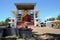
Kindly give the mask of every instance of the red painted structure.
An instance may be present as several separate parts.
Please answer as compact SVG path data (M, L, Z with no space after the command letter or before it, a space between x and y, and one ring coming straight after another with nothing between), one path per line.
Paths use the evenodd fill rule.
M24 16L22 22L17 22L17 28L20 27L24 27L24 22L28 22L29 27L30 26L33 26L34 24L34 22L31 22L31 16L30 15L26 15L25 18Z
M30 10L34 10L35 3L17 3L15 4L17 9L20 10L24 10L25 12L26 13L24 14L25 13L21 13L23 14L26 16L20 17L23 18L21 20L23 21L17 22L16 28L17 26L17 28L20 27L24 27L24 23L27 22L28 22L28 26L34 26L34 21L31 22L31 17L32 19L31 14L30 16L28 11ZM27 9L27 13L26 11ZM28 15L26 15L25 15L25 14L26 14ZM33 15L33 17L34 17L34 16ZM34 20L34 19L33 18L33 20Z
M27 16L23 17L23 21L31 22L31 16L29 15L25 15Z
M24 22L17 22L17 28L20 27L25 27L24 24ZM34 22L29 22L28 24L29 26L33 26L34 24Z

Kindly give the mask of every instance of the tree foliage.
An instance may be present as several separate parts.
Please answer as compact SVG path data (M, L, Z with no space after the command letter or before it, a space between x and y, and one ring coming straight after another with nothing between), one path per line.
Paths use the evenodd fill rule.
M1 20L0 25L4 25L3 26L6 24L4 23L6 22L2 21Z
M8 23L10 20L8 17L5 21L5 25L6 25L10 24Z
M53 18L50 18L46 20L45 19L45 23L47 21L54 21L56 19L52 17Z
M58 15L56 19L59 20L60 20L60 15Z
M1 25L6 26L10 23L7 23L11 20L8 18L6 18L5 21L1 21L0 24Z

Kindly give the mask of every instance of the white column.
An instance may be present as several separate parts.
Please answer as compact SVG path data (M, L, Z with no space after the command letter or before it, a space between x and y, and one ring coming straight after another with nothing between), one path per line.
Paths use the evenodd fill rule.
M13 10L11 11L14 15L15 17L14 21L15 19L15 23L14 24L16 29L17 23L17 18L16 18L18 13L20 12L17 10Z
M35 10L33 10L34 14L34 27L35 25Z
M42 26L40 25L39 18L38 18L38 12L39 12L39 10L34 10L34 25L36 27L37 24L38 26ZM36 21L37 19L38 21ZM36 17L37 16L37 18ZM36 15L37 14L37 15Z

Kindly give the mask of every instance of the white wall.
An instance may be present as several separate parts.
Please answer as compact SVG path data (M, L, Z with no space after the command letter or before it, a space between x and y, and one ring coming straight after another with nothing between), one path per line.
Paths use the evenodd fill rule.
M35 22L34 20L35 24L35 26L38 25L38 27L41 27L40 20L39 18L35 18ZM38 21L37 22L37 20L38 20Z
M9 21L11 27L14 28L16 28L16 18L8 18L10 19L10 23ZM14 23L13 21L14 19Z
M53 27L51 26L52 24L53 23L48 23L50 22L46 23L46 27Z
M46 22L46 27L52 27L52 23L53 24L53 28L56 28L57 24L56 26L56 23L52 22Z

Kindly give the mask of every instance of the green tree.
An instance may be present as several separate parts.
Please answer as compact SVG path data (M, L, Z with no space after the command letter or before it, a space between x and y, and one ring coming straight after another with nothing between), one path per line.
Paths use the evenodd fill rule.
M7 23L11 20L8 18L6 18L5 23L6 27L9 23Z
M46 20L45 19L45 23L47 21L54 21L56 19L52 17L53 18L50 18Z
M2 21L1 20L0 25L4 25L3 26L6 24L4 23L6 22Z
M60 20L60 14L59 14L56 19L59 20Z

